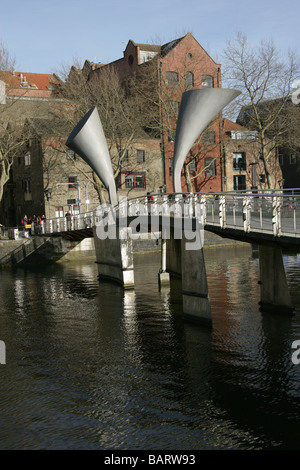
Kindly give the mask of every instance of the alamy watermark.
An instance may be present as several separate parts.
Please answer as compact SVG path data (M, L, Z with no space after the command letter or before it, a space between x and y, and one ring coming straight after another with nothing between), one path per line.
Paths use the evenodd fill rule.
M2 364L6 364L6 346L4 341L0 340L0 365Z
M162 239L170 239L171 235L171 229L175 240L185 238L187 250L198 250L203 247L204 237L204 230L202 205L191 197L189 197L184 200L172 201L150 202L146 203L139 200L135 202L129 201L125 197L120 200L119 205L115 207L109 204L104 204L98 207L96 214L96 234L99 239L124 239L128 238L137 239L148 239L148 233L153 234L160 231Z
M292 349L296 349L295 350L292 355L292 360L293 364L297 365L300 364L300 340L295 340L292 344Z

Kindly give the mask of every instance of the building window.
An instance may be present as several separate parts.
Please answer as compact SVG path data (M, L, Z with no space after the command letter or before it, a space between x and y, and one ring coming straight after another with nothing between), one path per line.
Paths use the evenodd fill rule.
M168 71L170 72L166 72L166 81L167 85L172 86L176 85L178 82L178 73L176 72L172 72Z
M245 152L234 152L233 155L233 170L246 170L246 157Z
M172 176L173 174L173 158L170 158L169 161L169 176Z
M55 217L57 218L64 217L64 211L62 206L58 206L56 207L55 208Z
M68 189L77 189L77 176L69 176L68 179Z
M177 116L179 111L179 103L175 101L168 101L167 104L167 111L169 115L173 115L172 114Z
M135 188L145 188L145 175L135 175Z
M216 160L213 158L205 158L204 162L205 170L205 176L208 177L216 176Z
M203 75L201 78L201 81L202 87L212 88L213 86L213 77L207 75Z
M188 89L194 87L194 76L192 72L187 72L185 76L186 84L186 88Z
M192 156L190 156L189 159L189 170L195 172L196 170L196 158Z
M139 163L145 162L145 151L143 150L137 150L137 162L141 162Z
M31 158L30 153L27 153L24 157L24 162L25 166L27 166L31 165Z
M134 176L132 175L129 175L125 176L125 187L128 188L133 188L134 186Z
M259 182L261 183L265 183L266 178L265 175L266 174L260 174L259 177Z
M280 149L279 152L278 156L279 162L281 166L284 164L284 154Z
M289 159L289 163L292 164L296 164L296 155L294 154L290 154Z
M132 174L127 174L125 177L125 187L129 189L134 189L132 188L140 189L144 189L146 186L145 178L145 174L141 173L130 173Z
M246 188L246 179L245 175L235 175L233 178L234 186L234 190L245 190Z
M205 131L203 135L203 143L207 144L211 144L215 143L215 132L213 131Z

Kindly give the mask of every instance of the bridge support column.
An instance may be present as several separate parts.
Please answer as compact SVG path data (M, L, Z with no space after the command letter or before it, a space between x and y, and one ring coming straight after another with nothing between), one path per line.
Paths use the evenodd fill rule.
M287 283L281 248L274 246L266 246L260 245L259 248L260 274L261 297L260 304L262 309L266 309L275 311L292 313L293 309Z
M203 248L195 250L187 250L187 242L183 234L183 238L181 243L182 281L183 310L183 314L186 319L198 322L206 325L211 326L212 321L210 303L209 297Z
M180 276L182 281L183 316L188 320L209 326L211 326L212 322L210 303L209 298L203 247L196 250L188 249L189 242L185 237L182 231L182 239L174 239L174 231L167 243L167 268L169 272L177 277Z
M121 284L124 289L134 289L134 278L133 255L131 229L127 228L115 229L110 226L110 233L115 235L114 237L100 238L97 235L97 227L94 227L94 239L99 278L110 280Z

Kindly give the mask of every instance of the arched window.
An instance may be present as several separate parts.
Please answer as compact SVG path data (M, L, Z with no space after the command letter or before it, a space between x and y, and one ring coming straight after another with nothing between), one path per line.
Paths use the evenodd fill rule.
M206 87L211 88L213 87L213 77L207 75L203 75L202 78L202 87Z
M185 76L186 84L186 88L188 89L194 87L194 76L192 72L187 72Z
M168 86L173 86L177 84L178 82L178 74L177 72L173 72L170 71L166 72L166 82Z

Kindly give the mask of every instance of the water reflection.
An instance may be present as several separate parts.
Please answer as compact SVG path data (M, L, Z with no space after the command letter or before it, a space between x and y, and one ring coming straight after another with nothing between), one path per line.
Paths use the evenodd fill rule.
M212 330L187 323L182 319L181 285L178 279L172 279L171 288L159 291L157 275L160 257L156 254L135 256L135 291L124 291L117 285L98 281L96 264L84 263L50 266L40 270L0 271L3 302L0 307L0 339L5 341L7 350L7 366L1 367L0 406L0 448L5 449L202 449L244 449L299 448L299 398L300 368L291 363L291 343L300 337L299 256L285 258L288 279L293 299L298 306L293 317L268 314L259 312L258 261L249 249L235 247L224 250L208 249L205 253L213 320Z

